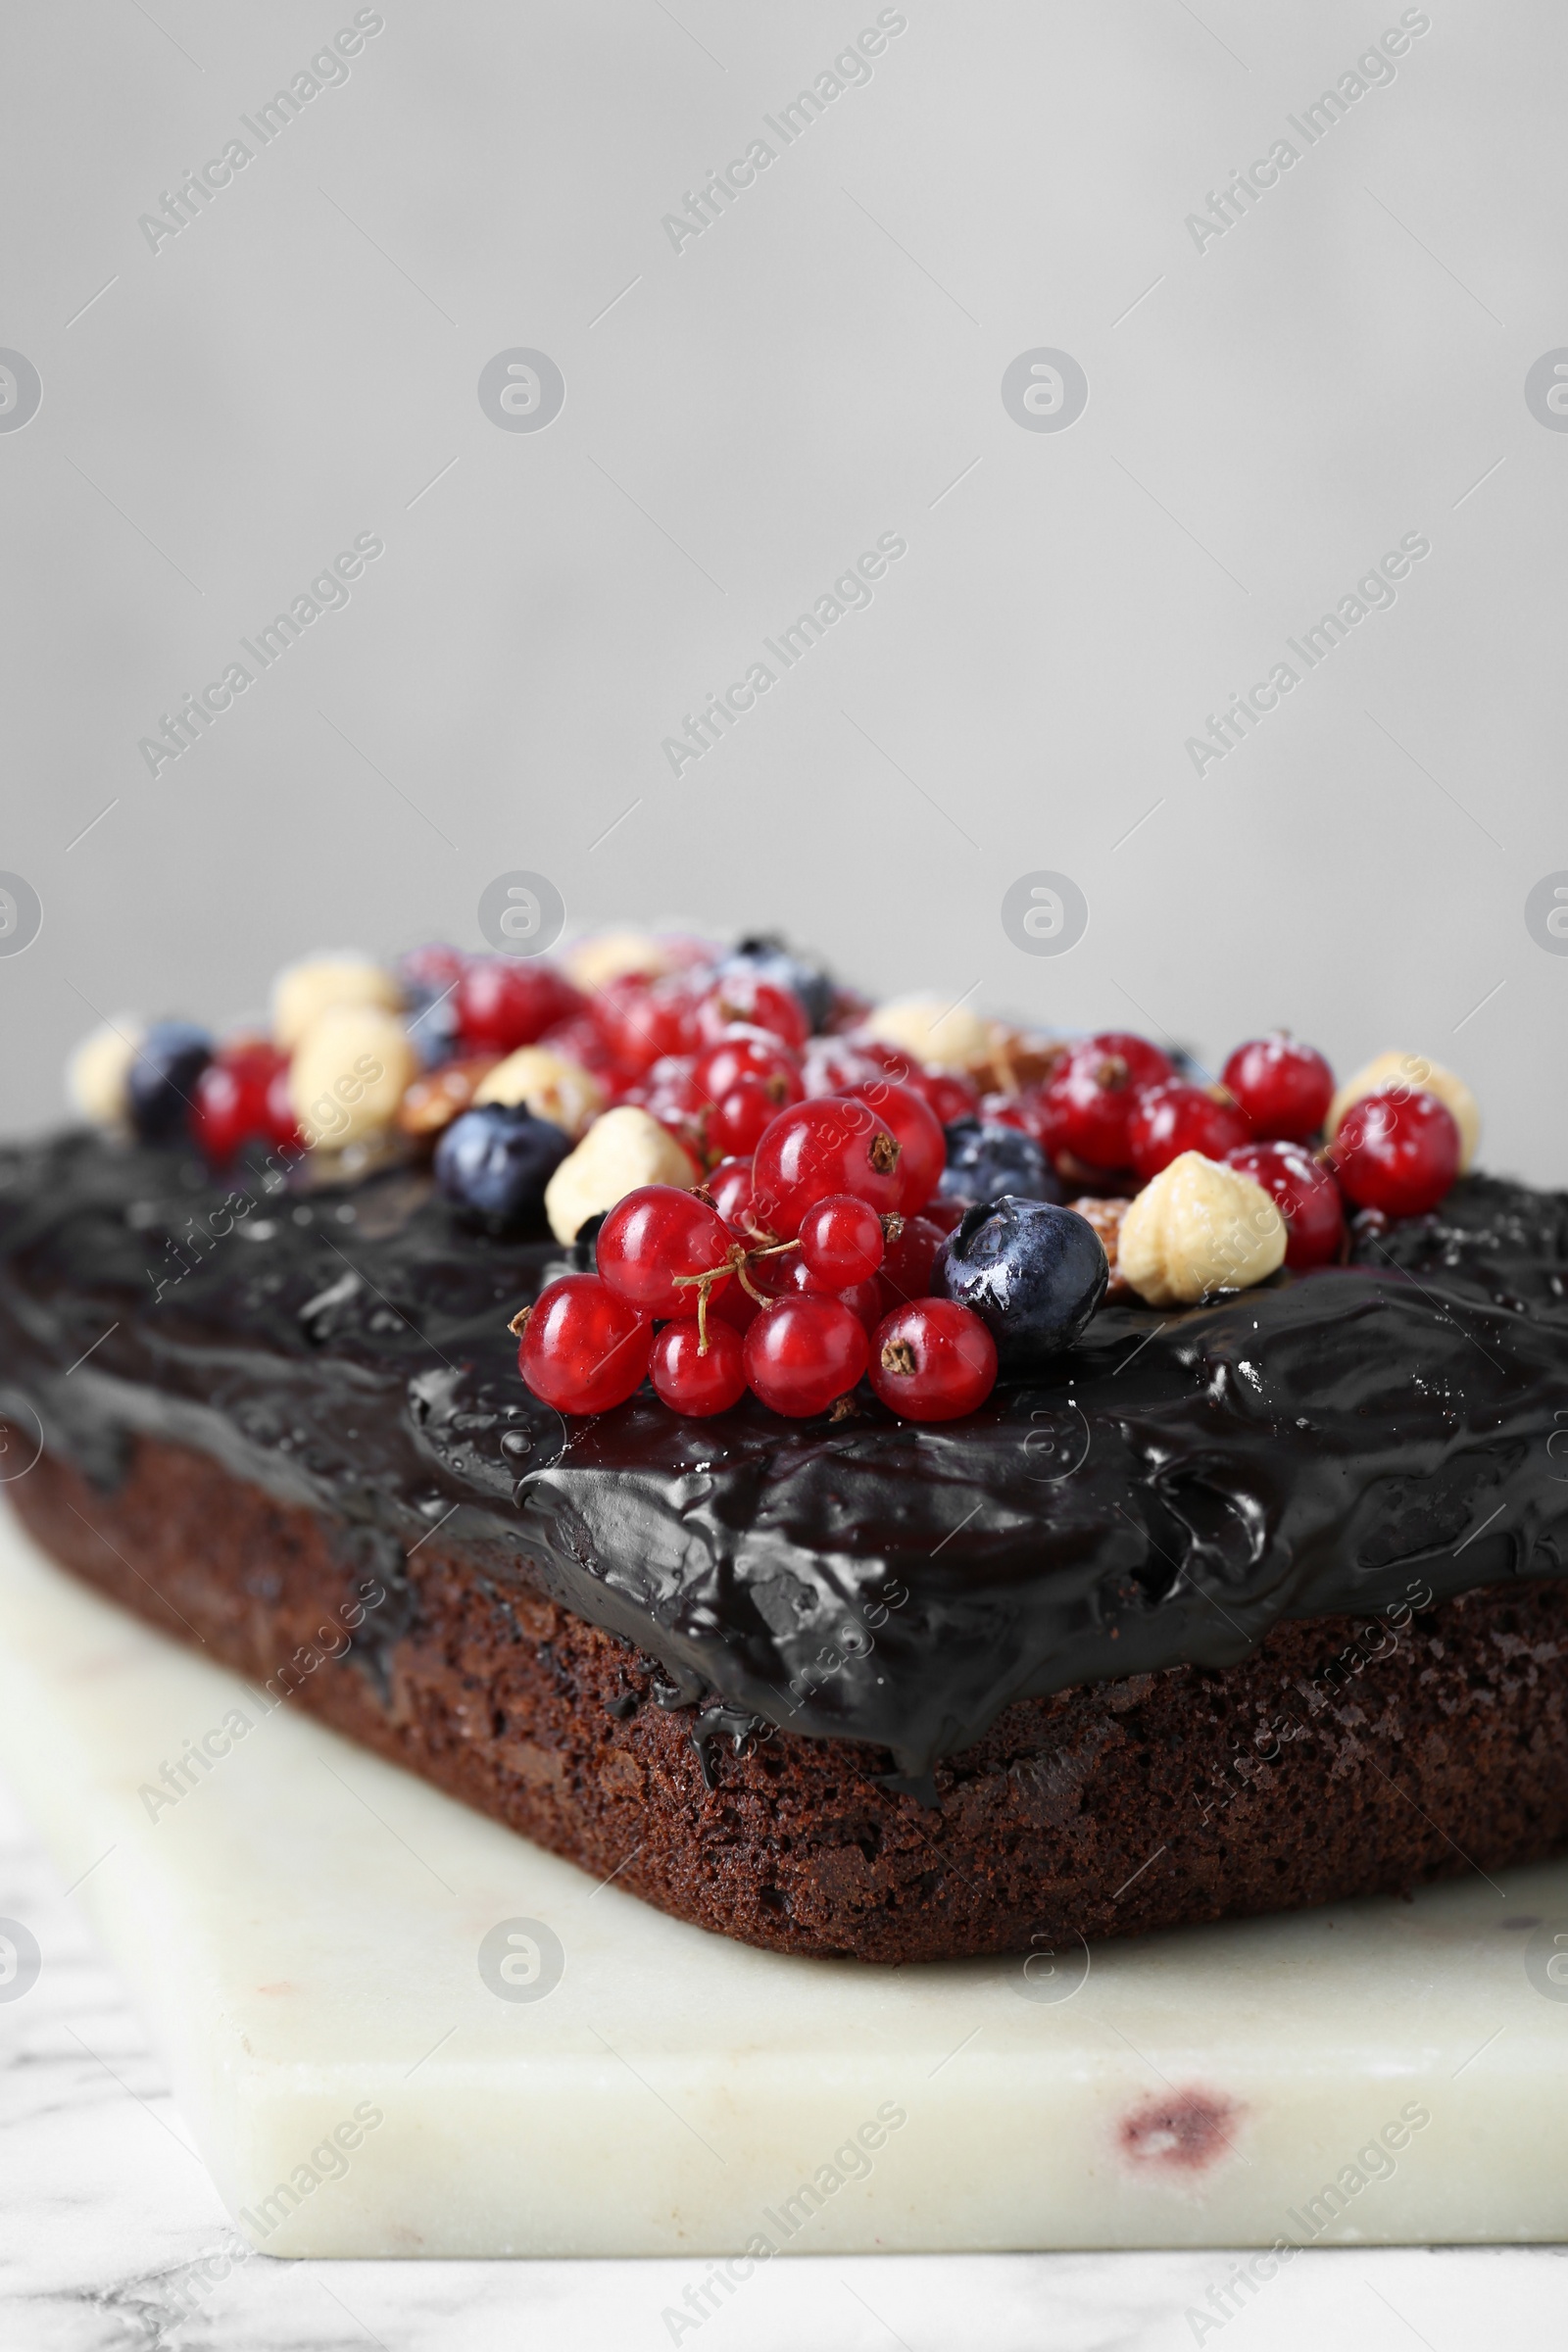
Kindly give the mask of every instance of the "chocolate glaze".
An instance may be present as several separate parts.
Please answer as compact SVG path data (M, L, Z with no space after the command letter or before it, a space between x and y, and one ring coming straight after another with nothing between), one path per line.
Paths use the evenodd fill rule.
M922 1787L934 1757L963 1749L1012 1698L1182 1663L1232 1664L1279 1619L1376 1611L1424 1582L1437 1597L1514 1576L1568 1576L1568 1197L1469 1177L1434 1217L1359 1227L1350 1262L1182 1311L1108 1305L1076 1348L956 1425L902 1426L863 1391L855 1419L788 1423L750 1401L711 1422L682 1422L645 1392L612 1414L568 1424L522 1389L506 1321L564 1260L549 1241L501 1244L464 1232L423 1175L397 1166L349 1185L267 1192L259 1176L215 1183L187 1153L73 1135L0 1152L0 1412L111 1490L139 1431L203 1448L248 1481L333 1514L384 1575L436 1528L497 1583L528 1580L660 1661L670 1705L702 1705L702 1738L738 1737L758 1718L817 1738L846 1735L891 1749L908 1786Z

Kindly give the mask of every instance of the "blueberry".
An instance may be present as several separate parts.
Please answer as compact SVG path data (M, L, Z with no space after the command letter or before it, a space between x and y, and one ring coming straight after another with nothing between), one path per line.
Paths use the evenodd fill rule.
M931 1281L932 1294L956 1299L975 1312L993 1332L1003 1368L1017 1372L1076 1341L1102 1300L1108 1278L1107 1259L1096 1232L1083 1216L1059 1204L1011 1195L973 1204L938 1254Z
M467 1222L498 1236L537 1223L542 1218L545 1188L554 1171L573 1148L569 1135L552 1123L537 1118L521 1106L487 1104L464 1112L444 1131L435 1152L434 1170L440 1189Z
M461 1050L457 1010L457 986L465 961L457 951L437 944L408 952L398 958L395 968L405 999L405 1019L411 1041L425 1070L436 1067L457 1056Z
M802 1003L814 1032L821 1032L831 1012L834 996L833 980L825 967L791 952L778 934L744 937L719 966L720 972L741 964L766 979L793 992Z
M136 1135L146 1142L170 1142L184 1133L197 1079L213 1057L213 1044L209 1034L196 1025L177 1019L155 1022L148 1030L127 1073L128 1115Z
M1060 1201L1063 1193L1040 1146L1026 1132L1004 1125L986 1123L974 1117L963 1117L946 1127L947 1162L937 1188L943 1198L969 1200L992 1200L1005 1194L1048 1201Z

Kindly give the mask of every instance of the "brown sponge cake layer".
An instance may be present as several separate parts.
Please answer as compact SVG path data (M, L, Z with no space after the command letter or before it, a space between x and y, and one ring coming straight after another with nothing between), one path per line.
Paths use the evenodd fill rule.
M880 1785L892 1756L853 1741L735 1733L745 1719L679 1706L657 1661L545 1597L509 1555L490 1558L432 1535L391 1573L342 1521L277 1501L193 1449L143 1438L112 1494L48 1454L9 1492L43 1548L124 1605L423 1777L558 1853L696 1924L769 1949L895 1962L1000 1952L1405 1889L1433 1879L1540 1859L1568 1842L1568 1593L1562 1582L1517 1582L1385 1614L1279 1625L1239 1666L1185 1666L1012 1703L976 1745L936 1765L934 1808Z

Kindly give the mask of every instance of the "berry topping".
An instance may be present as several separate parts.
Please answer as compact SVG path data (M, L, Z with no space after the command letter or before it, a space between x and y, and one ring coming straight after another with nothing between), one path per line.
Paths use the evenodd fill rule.
M829 1196L808 1209L800 1226L800 1255L810 1277L810 1289L837 1292L873 1278L884 1258L885 1241L881 1219L867 1203L850 1195Z
M1192 1152L1216 1160L1252 1139L1246 1114L1232 1103L1218 1101L1202 1087L1174 1080L1155 1087L1140 1097L1128 1122L1127 1139L1132 1165L1146 1184L1182 1153Z
M737 1242L715 1209L692 1192L658 1184L637 1188L611 1210L596 1240L596 1260L600 1276L642 1314L662 1319L696 1317L705 1298L729 1282Z
M543 1215L545 1190L553 1173L571 1151L570 1137L553 1123L536 1118L522 1106L490 1104L464 1110L441 1135L435 1151L434 1171L439 1189L469 1224L494 1235L505 1235L538 1223Z
M889 1240L879 1274L879 1284L885 1311L930 1293L933 1264L946 1237L943 1228L925 1216L906 1219L900 1234Z
M792 1049L803 1048L811 1032L810 1020L800 999L787 987L765 976L753 964L741 963L724 970L702 998L697 1008L699 1034L706 1040L718 1040L729 1026L740 1023L765 1031Z
M1280 1032L1244 1044L1231 1054L1224 1067L1223 1082L1248 1118L1257 1139L1304 1142L1322 1129L1334 1093L1334 1078L1328 1062L1313 1049L1297 1043L1287 1032Z
M796 1294L776 1299L759 1312L744 1335L744 1362L748 1384L765 1406L787 1417L800 1418L820 1413L857 1384L866 1370L869 1346L866 1330L853 1310L837 1298L818 1294Z
M171 1141L184 1132L194 1102L198 1080L213 1056L213 1042L205 1030L179 1019L155 1022L146 1032L126 1072L127 1112L135 1133L142 1141Z
M893 1134L867 1104L849 1098L808 1100L777 1114L756 1147L753 1169L756 1217L781 1240L795 1239L807 1210L831 1195L850 1192L881 1214L897 1211L902 1191L900 1147Z
M932 1276L932 1291L971 1309L989 1327L1004 1367L1022 1369L1075 1342L1102 1300L1108 1275L1105 1253L1090 1222L1064 1206L1028 1198L1009 1196L972 1206L937 1257Z
M1168 1080L1174 1072L1166 1054L1131 1033L1103 1032L1073 1048L1043 1090L1042 1113L1049 1126L1050 1147L1063 1149L1086 1168L1108 1171L1130 1164L1129 1122L1142 1093Z
M498 956L474 958L466 964L451 1002L456 1007L457 1027L468 1052L506 1054L536 1041L546 1029L570 1016L582 1004L577 992L550 965L540 960Z
M288 1057L265 1040L247 1038L230 1042L202 1070L194 1086L191 1130L197 1146L215 1169L228 1166L248 1142L286 1148L298 1142L297 1124L287 1091Z
M992 1391L998 1372L998 1347L985 1323L966 1306L948 1298L927 1298L898 1307L881 1321L873 1334L869 1376L878 1398L904 1418L922 1422L953 1420L975 1410Z
M906 1217L920 1211L937 1189L947 1157L946 1139L940 1121L921 1093L914 1087L886 1077L845 1086L844 1093L868 1104L901 1146L899 1211Z
M943 1197L970 1201L995 1200L1006 1194L1053 1201L1061 1200L1061 1189L1049 1166L1043 1149L1028 1135L1015 1127L985 1124L973 1117L956 1121L946 1130L947 1163L938 1186Z
M1395 1216L1417 1215L1435 1208L1451 1187L1459 1171L1461 1148L1460 1130L1450 1110L1435 1096L1420 1090L1404 1095L1392 1091L1364 1096L1349 1108L1340 1124L1327 1156L1343 1190L1357 1206L1378 1209Z
M1345 1233L1342 1198L1336 1182L1300 1144L1276 1140L1243 1146L1226 1153L1227 1164L1251 1178L1269 1194L1285 1220L1287 1230L1286 1266L1298 1271L1332 1261L1339 1255Z
M684 1319L667 1323L654 1339L649 1371L657 1395L673 1411L696 1419L726 1411L738 1402L747 1390L741 1331L715 1315L707 1325L704 1343L693 1320Z
M647 1375L653 1339L653 1326L594 1274L564 1275L545 1288L534 1306L511 1326L520 1333L518 1363L522 1378L532 1393L564 1413L594 1414L611 1409L630 1396Z

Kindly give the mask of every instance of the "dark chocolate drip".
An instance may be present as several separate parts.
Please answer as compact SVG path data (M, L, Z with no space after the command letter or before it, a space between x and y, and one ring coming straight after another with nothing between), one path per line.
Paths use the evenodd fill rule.
M198 1446L270 1492L332 1511L381 1568L428 1537L472 1555L497 1586L540 1589L660 1662L659 1702L718 1707L814 1737L847 1736L887 1748L911 1782L971 1741L1011 1698L1183 1663L1234 1663L1279 1619L1375 1611L1420 1585L1439 1596L1512 1576L1568 1576L1568 1199L1487 1178L1464 1179L1435 1217L1359 1229L1351 1263L1181 1311L1115 1303L1098 1314L1079 1346L958 1425L901 1426L866 1393L857 1419L787 1423L752 1402L707 1423L679 1421L646 1392L602 1419L567 1423L522 1389L506 1322L564 1261L553 1243L499 1244L464 1233L422 1177L391 1168L347 1189L269 1194L243 1175L216 1185L186 1154L72 1136L0 1153L0 1410L111 1489L139 1432ZM381 1641L393 1639L413 1603L401 1582Z

